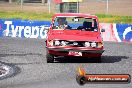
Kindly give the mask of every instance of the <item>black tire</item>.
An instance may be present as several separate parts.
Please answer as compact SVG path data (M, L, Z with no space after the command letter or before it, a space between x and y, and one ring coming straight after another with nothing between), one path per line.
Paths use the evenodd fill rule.
M102 58L101 57L98 57L94 58L94 61L97 63L101 63L102 62Z
M102 58L100 57L99 56L97 62L100 63L102 62Z
M83 76L76 76L76 80L79 85L84 85L86 83L87 79Z
M46 54L47 62L48 63L53 63L54 61L54 56L50 54Z

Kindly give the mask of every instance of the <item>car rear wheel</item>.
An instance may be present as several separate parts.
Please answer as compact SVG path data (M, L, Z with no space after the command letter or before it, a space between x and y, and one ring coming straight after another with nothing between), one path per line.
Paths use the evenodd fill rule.
M50 54L47 53L46 55L47 61L47 63L53 63L54 61L54 56Z

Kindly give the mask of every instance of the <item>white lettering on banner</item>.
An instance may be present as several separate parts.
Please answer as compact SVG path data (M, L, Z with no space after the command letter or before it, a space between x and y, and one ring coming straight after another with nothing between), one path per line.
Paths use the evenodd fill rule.
M113 24L113 28L114 34L118 42L121 42L121 40L119 36L117 31L116 24Z
M32 33L30 37L31 38L37 38L39 35L39 27L37 26L33 27L32 28Z
M6 28L4 32L3 32L5 36L18 37L34 38L38 38L39 37L43 39L46 38L47 34L47 30L45 30L49 28L50 27L45 27L48 25L44 26L14 26L12 23L12 21L5 21L4 24L6 24ZM22 35L23 32L23 37Z
M19 26L16 26L16 28L12 25L11 24L12 32L12 37L16 37Z
M129 28L126 28L123 34L123 39L125 39L126 35L130 32L132 31L131 27L127 27Z
M47 37L44 35L46 35L46 31L43 30L45 30L43 25L42 27L41 25L40 35L42 39Z
M9 28L12 23L12 21L6 21L3 23L7 25L7 28L5 32L5 35L8 36L9 32Z
M18 37L20 37L22 36L21 33L24 28L24 26L19 26L19 30L18 34L19 32Z
M30 38L31 34L31 27L30 26L26 26L24 30L24 35L26 38Z

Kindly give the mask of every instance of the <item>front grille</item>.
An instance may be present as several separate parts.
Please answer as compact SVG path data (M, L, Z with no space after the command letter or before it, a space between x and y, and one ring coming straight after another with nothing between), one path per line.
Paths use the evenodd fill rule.
M76 41L66 41L68 42L67 46L80 47L84 47L84 42Z
M63 40L59 40L61 43L62 41L66 42L66 46L79 47L84 47L84 43L86 42L82 41L71 41Z

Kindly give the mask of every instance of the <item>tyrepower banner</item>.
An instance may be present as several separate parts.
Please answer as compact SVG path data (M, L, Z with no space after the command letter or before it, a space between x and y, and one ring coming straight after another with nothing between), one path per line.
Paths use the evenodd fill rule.
M16 19L10 20L0 19L0 37L5 37L3 36L12 37L29 38L38 38L45 39L47 35L47 30L50 26L51 22L49 21L39 21L23 20ZM104 23L100 23L100 29L105 29L105 32L101 33L104 41L108 41L121 42L132 42L132 24L120 24Z
M6 20L0 19L0 34L1 38L3 36L13 37L28 38L39 38L43 39L46 38L47 32L47 30L45 29L49 28L50 24L50 22L48 21L36 21L24 20L20 20L14 19L16 20L12 19L14 20Z

